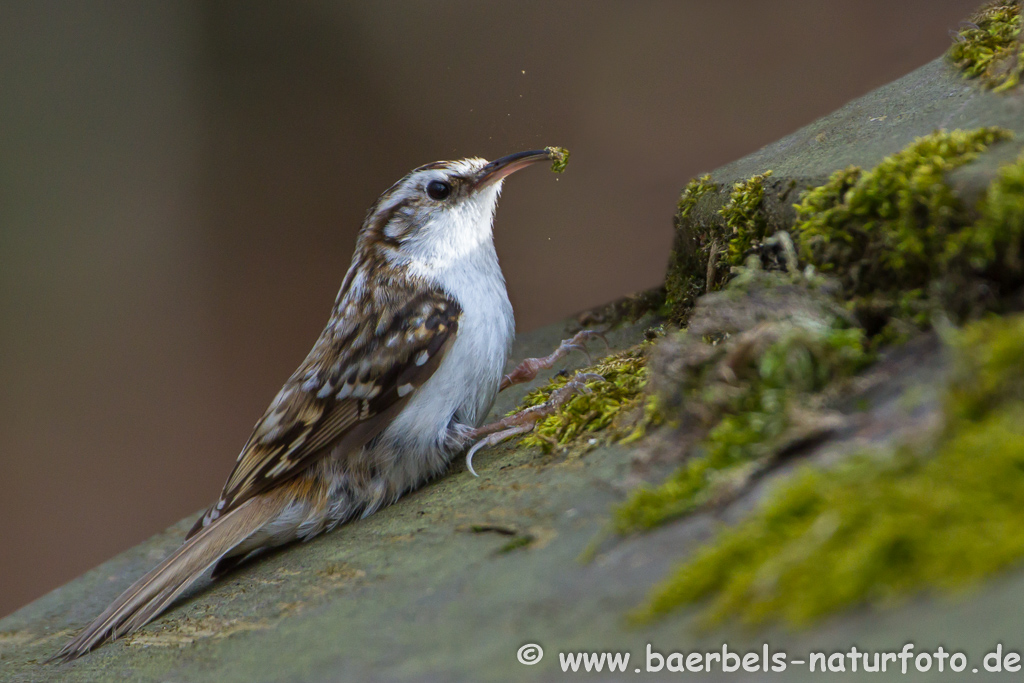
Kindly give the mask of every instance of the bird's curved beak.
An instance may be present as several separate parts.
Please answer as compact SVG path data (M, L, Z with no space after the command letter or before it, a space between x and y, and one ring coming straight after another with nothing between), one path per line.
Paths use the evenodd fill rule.
M547 150L532 150L511 154L490 162L480 169L474 183L474 189L478 190L488 186L521 169L536 162L553 160L552 154Z

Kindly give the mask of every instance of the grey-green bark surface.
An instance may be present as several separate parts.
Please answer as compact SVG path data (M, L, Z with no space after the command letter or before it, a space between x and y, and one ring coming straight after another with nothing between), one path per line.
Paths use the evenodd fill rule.
M988 126L999 126L1017 132L1017 139L1002 145L993 159L961 174L975 191L982 189L993 176L998 165L1013 160L1024 146L1024 97L1019 90L996 94L981 89L940 58L901 78L849 103L844 107L749 155L715 170L711 175L713 182L730 184L770 169L774 172L770 184L783 190L793 180L797 187L820 185L834 171L851 165L872 168L885 157L898 151L918 137L942 129L971 129ZM786 224L792 222L791 204L797 200L799 194L791 191L790 201L781 201L777 209L788 212Z
M854 610L797 633L775 627L697 633L688 611L644 627L628 627L623 615L721 523L735 519L773 483L770 476L725 510L696 514L646 534L605 543L591 563L579 562L579 555L606 526L611 505L623 499L632 447L601 446L583 455L517 448L513 442L478 454L475 464L482 478L472 478L458 462L451 473L371 517L255 561L214 584L197 589L137 635L105 646L70 665L41 663L120 592L181 542L191 517L0 621L0 681L450 681L561 680L560 651L628 651L632 655L626 674L576 674L591 680L678 680L682 674L644 672L646 644L661 652L706 650L759 651L763 643L804 661L810 651L897 651L910 641L920 651L963 651L983 674L982 656L998 644L1019 651L1024 575L1015 572L956 599L923 597L883 610ZM938 60L779 141L712 174L722 184L773 168L777 188L792 179L809 185L852 163L869 167L931 129L999 125L1024 132L1021 94L991 95L975 89ZM856 422L804 456L827 462L866 442L883 442L927 425L934 417L945 360L935 338L924 338L880 362L862 391ZM548 354L567 333L567 324L557 324L520 337L514 359ZM785 673L697 674L705 679L821 679L804 665L791 665ZM957 171L956 182L968 189L984 187L996 167L990 157ZM612 332L612 348L624 348L641 340L650 317ZM517 649L528 642L542 645L546 654L535 666L517 662ZM512 408L528 388L519 386L502 395L493 416ZM890 664L889 676L913 681L950 677L950 672L902 675ZM1008 161L1020 148L1014 141L1001 153ZM522 538L526 545L502 553L511 541Z

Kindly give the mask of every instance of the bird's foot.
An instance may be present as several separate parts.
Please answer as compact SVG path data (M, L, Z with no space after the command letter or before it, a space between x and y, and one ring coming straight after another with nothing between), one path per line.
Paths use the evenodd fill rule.
M607 339L603 333L591 330L583 330L574 335L571 339L563 340L555 351L546 357L525 359L510 373L504 376L499 387L499 392L513 385L534 380L540 370L552 368L557 362L574 350L582 351L592 363L592 359L586 347L587 342L599 337L610 348Z
M587 381L605 381L599 374L577 372L566 384L552 392L548 400L541 404L527 408L494 422L473 430L468 436L468 441L475 441L465 456L467 468L474 476L479 476L473 467L472 462L475 453L482 448L496 445L514 436L531 432L539 421L555 413L571 398L578 393L589 393L593 390L586 386Z

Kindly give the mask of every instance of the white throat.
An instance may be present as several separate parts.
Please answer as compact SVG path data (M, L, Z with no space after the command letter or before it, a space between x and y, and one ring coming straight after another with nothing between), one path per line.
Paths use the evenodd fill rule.
M499 182L478 192L472 198L452 206L436 210L416 233L402 245L402 254L419 274L429 277L430 271L442 271L459 268L460 264L465 264L483 258L496 261L493 244L493 221L501 186Z

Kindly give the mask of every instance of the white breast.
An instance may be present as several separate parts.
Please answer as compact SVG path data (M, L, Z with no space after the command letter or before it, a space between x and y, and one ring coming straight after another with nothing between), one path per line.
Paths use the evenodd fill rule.
M494 402L514 335L514 318L492 241L487 238L471 253L440 268L434 263L430 273L421 273L449 293L463 307L455 339L433 376L416 391L406 406L384 432L377 444L388 451L395 474L413 486L447 466L460 433L482 424Z

